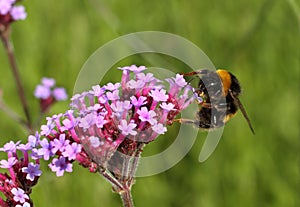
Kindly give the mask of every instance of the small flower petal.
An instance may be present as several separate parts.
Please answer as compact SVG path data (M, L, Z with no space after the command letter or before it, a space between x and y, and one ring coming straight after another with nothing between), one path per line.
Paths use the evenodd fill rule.
M131 122L128 124L126 120L121 120L120 122L120 126L119 124L118 127L121 131L122 134L127 136L127 135L131 134L129 135L136 135L137 133L137 132L133 130L137 125L136 124Z
M15 20L22 20L26 19L27 15L27 13L25 11L25 7L23 6L13 6L10 13L11 13L12 18Z
M52 93L55 99L55 100L60 101L66 100L68 97L67 93L65 89L66 88L59 87L61 88L55 88Z

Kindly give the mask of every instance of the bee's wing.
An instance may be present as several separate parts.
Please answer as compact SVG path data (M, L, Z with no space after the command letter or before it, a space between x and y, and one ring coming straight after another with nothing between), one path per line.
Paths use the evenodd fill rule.
M217 129L209 131L205 141L202 147L201 151L199 155L199 162L203 162L208 159L211 154L213 153L217 146L222 136L223 132L224 126Z

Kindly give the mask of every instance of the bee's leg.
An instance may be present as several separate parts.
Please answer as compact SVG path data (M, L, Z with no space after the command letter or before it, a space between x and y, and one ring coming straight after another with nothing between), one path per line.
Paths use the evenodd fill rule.
M198 71L191 71L193 72L183 73L178 73L185 76L193 76L199 74Z
M180 119L176 119L172 122L177 122L185 124L194 124L198 123L194 120L190 119L178 118Z
M212 72L213 71L209 70L204 69L202 70L195 71L184 73L178 73L185 76L192 76L197 75L199 75L197 74L202 75Z

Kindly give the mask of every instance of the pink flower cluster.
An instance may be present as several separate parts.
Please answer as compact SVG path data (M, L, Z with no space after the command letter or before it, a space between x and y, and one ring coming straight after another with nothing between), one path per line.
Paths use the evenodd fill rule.
M34 96L40 100L40 107L42 112L45 112L54 102L59 101L63 101L67 99L68 97L65 88L61 87L56 87L55 84L55 80L51 78L47 78L45 77L43 78L42 78L41 82L42 83L37 85L34 92Z
M129 156L136 156L140 144L146 144L156 139L160 134L164 134L167 130L166 126L172 124L174 118L194 100L191 88L184 79L182 75L177 74L176 77L170 78L165 82L158 79L151 73L144 73L145 66L137 66L133 65L120 68L123 72L121 83L109 83L101 87L99 85L92 87L91 91L73 96L72 101L72 106L77 117L76 119L78 123L75 128L78 137L85 150L94 161L99 165L105 167L116 151ZM169 86L168 92L165 86L167 82Z
M25 10L24 6L20 5L14 5L20 0L0 0L0 28L1 30L1 25L3 25L5 29L11 22L19 20L23 20L26 19L27 15L25 11Z
M60 114L52 116L47 118L47 124L41 126L41 130L40 134L45 138L39 141L39 148L35 149L35 154L44 160L51 160L51 163L48 165L51 170L56 173L57 176L63 176L64 172L72 172L72 164L75 160L84 167L89 168L91 172L97 172L97 167L88 156L82 148L80 141L75 131L75 126L78 124L73 115L73 111L69 110L64 114Z
M30 153L36 146L38 142L39 136L38 134L35 136L29 136L27 144L20 144L20 142L15 143L11 141L3 146L0 150L6 152L8 156L8 160L0 160L0 168L8 169L9 174L0 173L0 191L6 196L7 200L5 201L0 197L0 206L5 207L16 206L20 207L25 206L30 207L32 203L29 197L32 188L37 182L42 173L39 167L39 159L31 154ZM21 158L16 151L20 151L23 155Z
M40 160L50 160L49 168L59 176L63 176L65 172L73 172L72 164L75 160L84 167L89 168L91 172L97 172L97 165L91 161L91 160L82 148L80 143L74 130L76 123L71 111L66 112L68 113L55 115L47 118L47 123L41 126L41 132L36 134L35 136L31 135L28 138L28 142L25 144L10 142L4 145L4 147L0 149L8 154L8 160L0 160L0 168L8 169L9 175L5 173L0 173L0 190L7 199L5 201L0 197L0 206L3 207L17 206L30 207L32 203L29 196L33 187L37 182L42 172L39 168ZM23 153L23 157L19 157L17 153L17 149Z

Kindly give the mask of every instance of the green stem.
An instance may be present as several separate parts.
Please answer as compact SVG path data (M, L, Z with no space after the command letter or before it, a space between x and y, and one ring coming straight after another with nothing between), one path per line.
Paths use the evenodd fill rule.
M14 111L7 106L5 104L2 99L2 97L0 97L0 110L1 110L5 113L12 119L24 126L25 129L29 131L31 130L28 128L26 127L28 127L26 122Z
M12 44L9 37L10 36L9 31L9 29L5 29L7 30L0 32L0 36L2 41L9 60L11 70L13 74L14 79L16 84L18 93L21 103L24 112L26 117L26 124L30 131L32 130L31 121L31 119L27 102L25 96L24 88L23 87L20 76L14 53L13 45Z

